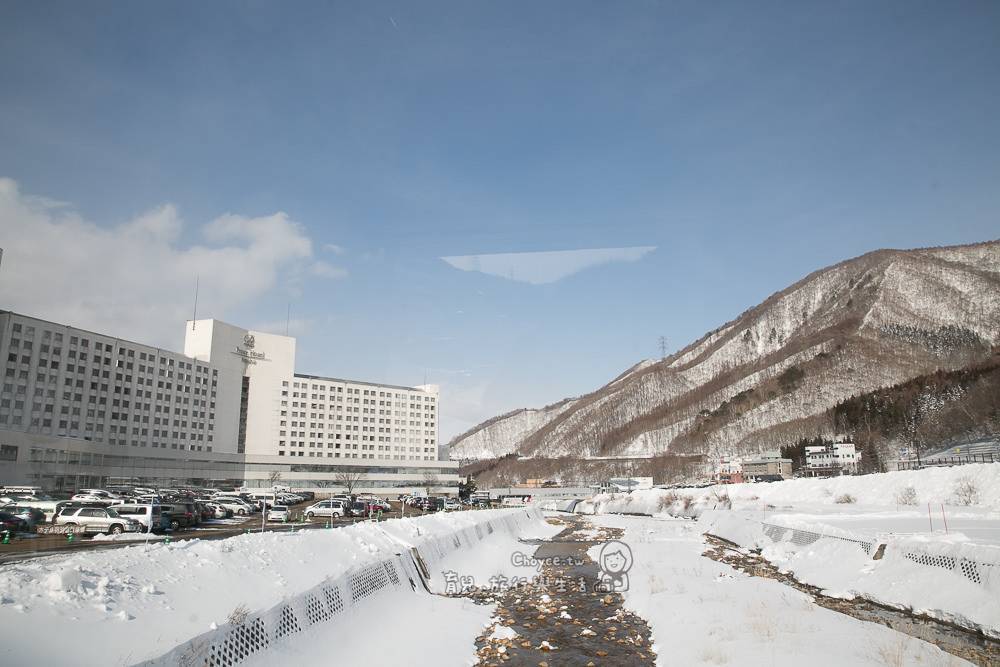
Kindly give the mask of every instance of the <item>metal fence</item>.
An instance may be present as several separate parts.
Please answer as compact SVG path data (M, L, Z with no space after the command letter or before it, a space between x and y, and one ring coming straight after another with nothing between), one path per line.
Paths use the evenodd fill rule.
M541 519L541 510L534 508L519 508L443 535L430 537L419 542L415 548L406 549L402 544L398 554L351 569L337 577L332 577L304 592L293 596L265 611L246 614L244 618L234 618L224 625L185 642L161 656L138 664L144 667L235 667L250 657L267 650L291 635L346 617L345 612L384 592L393 591L415 592L425 587L428 570L453 551L472 547L499 529L515 535L527 524Z
M973 584L1000 592L1000 556L992 550L977 549L973 546L948 544L918 543L904 539L880 539L869 536L845 534L841 532L830 534L797 528L756 520L736 512L714 512L704 517L711 523L705 532L747 548L753 548L765 545L764 537L771 543L789 543L798 546L810 546L822 540L834 540L857 545L868 556L874 559L883 559L889 562L904 562L925 567L943 569L949 571Z

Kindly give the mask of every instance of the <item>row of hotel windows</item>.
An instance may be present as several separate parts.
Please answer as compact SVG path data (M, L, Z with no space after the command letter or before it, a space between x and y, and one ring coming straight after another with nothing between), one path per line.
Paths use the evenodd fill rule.
M210 382L205 369L206 378L200 376L159 368L158 376L166 379L158 381L158 386L172 388L173 383L166 380L176 380L178 389L190 393L207 393L203 390L199 390L198 385L217 387L217 370L213 370L213 376ZM124 383L151 386L156 369L152 366L139 365L137 375L133 376L132 362L125 363L118 361L115 367L115 381ZM92 366L81 363L65 363L65 372L77 375L86 375L88 368L92 377L102 377L109 380L111 376L111 358L105 358L102 363L110 368L104 369L99 358L95 358ZM6 375L13 378L16 374L26 380L31 373L31 356L19 355L15 352L8 352ZM61 370L61 361L38 358L37 369L44 369L48 372ZM38 373L39 380L44 377L44 373ZM85 355L81 355L81 362L86 360Z
M37 412L43 410L52 413L56 404L60 405L61 414L69 414L71 407L62 402L77 404L72 407L73 414L80 414L83 403L83 394L66 391L62 393L62 401L56 401L55 389L44 390L40 387L36 387L33 396L32 409ZM128 399L111 398L112 408L121 408L127 411L131 406L136 411L170 414L169 395L164 402L164 394L156 393L157 400L162 402L154 404L141 402L142 396L137 394L137 399L134 403ZM27 393L22 386L18 386L18 393L14 393L10 384L5 383L0 406L9 408L12 404L16 411L25 407ZM173 408L173 414L204 419L207 411L194 409L190 410L182 405L191 405L195 408L206 407L206 401L197 399L192 403L185 397L182 402L179 398ZM87 404L106 406L108 402L108 396L89 395ZM208 412L208 419L214 419L214 412ZM105 410L101 408L98 416L104 417ZM211 411L216 408L213 400L210 404ZM87 411L92 417L93 408ZM152 398L147 391L146 399ZM113 418L119 418L116 411ZM7 397L13 394L15 399Z
M178 367L203 373L207 373L209 368L183 360L178 360L165 356L159 356L159 362L171 367L176 364ZM34 326L14 322L12 326L12 334L21 334L24 339L33 338L36 331ZM64 334L45 329L41 337L42 341L49 341L60 345L64 340ZM74 335L69 337L70 348L79 348L90 349L90 340ZM96 353L102 351L110 353L114 351L114 345L95 340L93 348ZM16 347L20 345L29 350L33 349L33 341L11 337L11 347ZM119 345L117 355L132 358L136 357L136 351ZM148 360L152 361L157 359L158 355L152 353L140 352L138 358L143 361ZM40 346L41 352L49 352L49 346L43 342ZM53 354L61 354L61 348L53 347ZM75 349L70 351L75 354Z
M435 460L436 457L432 455L418 456L410 456L395 454L356 453L352 452L326 452L326 458L339 458L397 460ZM304 457L305 456L322 458L325 454L321 451L317 452L313 451L292 451L278 450L278 456Z
M385 425L378 427L378 432L407 432L406 426L431 428L435 427L435 422L426 422L397 420L378 418L377 423ZM360 421L365 424L372 424L372 427L364 426L362 430L374 432L376 421L374 417L363 417ZM325 430L326 424L319 422L308 422L310 429ZM295 427L306 428L307 422L301 421L292 420L290 426ZM335 421L344 421L351 422L353 418L349 416L345 419L338 415ZM343 428L341 424L330 424L330 429L338 429ZM283 419L278 424L283 427L290 425ZM358 422L360 418L354 417L353 422ZM415 427L414 432L420 432ZM353 430L358 430L356 425ZM391 427L394 423L396 428ZM351 426L346 427L349 431Z
M338 440L342 439L342 434L344 440L359 440L359 434L343 433L327 434L326 436L322 433L308 432L308 437L312 439L317 439L321 440L325 437L330 440ZM415 430L411 437L401 437L406 434L405 430L402 434L396 434L400 437L383 436L377 436L377 442L419 442L421 433ZM293 438L303 438L307 437L307 432L303 431L291 431L279 430L279 437L289 436ZM371 428L372 435L362 434L360 440L375 442L374 427ZM435 444L435 437L423 438L424 444ZM424 431L422 435L433 436L436 434L431 431ZM363 431L369 431L369 427L364 427ZM282 445L284 441L278 441ZM357 430L356 426L353 430Z
M435 453L435 447L403 446L377 445L377 451L382 452L399 452L415 454L422 454ZM328 443L326 448L338 450L359 450L359 444L352 444ZM376 451L376 445L372 444L368 445L360 444L360 451ZM301 441L291 441L287 444L292 447L305 447L307 442ZM323 450L323 443L308 442L308 448ZM285 441L279 441L279 446L285 446Z
M391 394L385 398L378 400L374 397L374 390L371 398L365 398L346 396L335 396L331 388L329 402L342 402L370 405L385 405L392 406L394 398ZM428 403L434 401L434 397L425 397L413 396L408 399L405 395L397 394L395 400L398 407L409 407L416 410L435 410L434 404L423 405L422 400ZM311 396L311 400L327 401L327 396L323 394L314 394L308 395L304 392L294 392L290 393L292 399L305 399ZM283 390L281 395L288 396L287 390ZM302 407L306 406L305 402L301 402ZM415 401L407 404L406 400ZM287 386L287 382L282 384Z
M412 400L418 401L435 402L435 397L431 396L422 395L396 393L379 390L377 393L379 397L387 397L400 399L404 399L408 397ZM372 389L360 389L347 387L346 393L368 396L376 396L376 390ZM321 391L329 391L332 393L335 388L338 393L344 393L344 387L335 387L323 385L312 384L311 389ZM309 389L310 385L308 382L293 382L292 387L296 389ZM283 381L282 386L289 387L289 381ZM302 398L307 397L303 393ZM314 394L313 399L318 398Z
M140 363L137 368L133 362L119 359L114 362L114 368L129 371L137 370L141 374L157 374L162 377L172 378L204 384L208 383L208 378L196 377L190 373L179 372L175 373L172 369L174 361L160 358L160 369ZM90 359L87 353L78 353L71 349L68 353L66 368L69 372L84 372L87 365L96 368L100 366L112 366L112 358L95 355ZM12 339L7 359L9 363L19 363L31 366L32 359L30 343L26 342L22 345L17 339ZM61 358L62 348L54 348L51 353L54 358L50 358L47 346L42 345L37 362L37 367L58 370L63 362ZM196 366L193 370L199 374L208 375L208 367ZM188 369L190 364L181 363L182 370ZM17 347L29 354L18 354ZM218 371L213 369L213 377L217 377ZM151 357L150 362L155 361Z

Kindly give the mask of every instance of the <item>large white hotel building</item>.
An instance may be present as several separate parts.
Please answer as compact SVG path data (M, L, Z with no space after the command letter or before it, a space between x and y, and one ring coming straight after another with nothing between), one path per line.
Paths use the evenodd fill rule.
M427 488L436 494L457 492L457 462L438 460L439 394L436 385L405 387L295 373L295 338L253 331L210 319L187 322L183 355L7 311L0 311L0 358L3 362L0 392L0 484L31 484L55 491L119 484L147 486L232 486L269 487L276 483L323 493L343 488L337 479L348 473L362 476L357 488L390 495Z

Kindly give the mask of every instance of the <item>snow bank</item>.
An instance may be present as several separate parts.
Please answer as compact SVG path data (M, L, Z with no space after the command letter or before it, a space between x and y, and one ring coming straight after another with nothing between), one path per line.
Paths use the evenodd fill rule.
M448 598L424 594L414 595L408 591L396 591L379 596L364 606L352 611L350 622L328 624L307 630L297 635L294 641L284 642L241 663L242 667L269 667L273 665L355 665L367 667L397 667L401 665L431 664L420 660L417 656L433 657L433 665L467 665L475 663L476 653L475 639L490 623L495 606L477 604L466 598Z
M629 574L629 589L624 593L625 607L647 620L652 630L657 665L766 665L798 667L807 662L811 667L840 667L844 665L882 666L887 664L924 665L967 664L932 645L875 623L866 622L818 606L808 595L771 579L752 577L703 556L704 546L697 523L644 517L601 516L593 519L597 525L624 528L623 541L630 546L634 559ZM599 546L587 552L596 558ZM893 656L899 661L890 663L887 656Z
M703 509L723 508L731 502L733 508L760 506L765 503L778 506L802 504L837 505L837 499L846 495L854 499L853 504L896 508L906 496L915 505L969 506L1000 511L1000 463L991 463L855 476L844 476L824 479L806 478L769 483L718 485L706 488L658 489L635 491L629 494L598 495L592 500L594 513L629 513L653 515L668 512L673 515L695 515Z
M327 579L374 560L389 557L412 546L427 545L440 536L475 527L477 523L525 512L522 508L442 514L374 523L365 522L338 529L240 535L226 540L181 542L131 546L111 551L92 551L35 559L5 566L0 573L0 627L4 627L4 642L0 643L0 664L85 665L127 664L158 656L189 639L225 623L235 610L255 611L270 608L283 599L311 589Z
M760 549L763 557L800 581L821 588L826 595L847 599L859 596L885 605L909 610L977 630L994 637L1000 636L1000 547L969 543L963 535L887 536L876 537L854 533L816 521L786 520L779 515L764 522L746 512L706 511L697 523L699 531L720 537L748 549Z
M788 543L771 544L763 549L762 556L784 572L793 574L797 580L821 588L826 595L847 599L862 597L884 605L904 609L980 631L995 638L1000 638L1000 576L984 583L976 583L948 568L915 561L910 557L926 554L927 542L914 544L904 540L887 545L884 559L873 560L854 544L833 540L821 540L805 548ZM935 543L931 551L942 555L974 557L987 564L985 569L1000 572L1000 549L990 557L981 546L970 549L968 545Z

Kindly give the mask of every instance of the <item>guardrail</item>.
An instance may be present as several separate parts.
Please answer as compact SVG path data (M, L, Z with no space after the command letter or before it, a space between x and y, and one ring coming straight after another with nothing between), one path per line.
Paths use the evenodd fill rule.
M525 524L542 519L539 508L528 507L513 509L501 516L491 518L443 535L426 538L413 547L401 543L399 552L390 557L353 568L335 577L330 578L302 593L290 597L262 612L250 613L183 643L161 656L136 664L145 667L234 667L252 656L267 650L288 637L318 625L333 622L345 616L345 612L386 591L406 591L417 593L420 587L426 590L430 569L451 552L464 548L470 548L499 529L515 535Z

